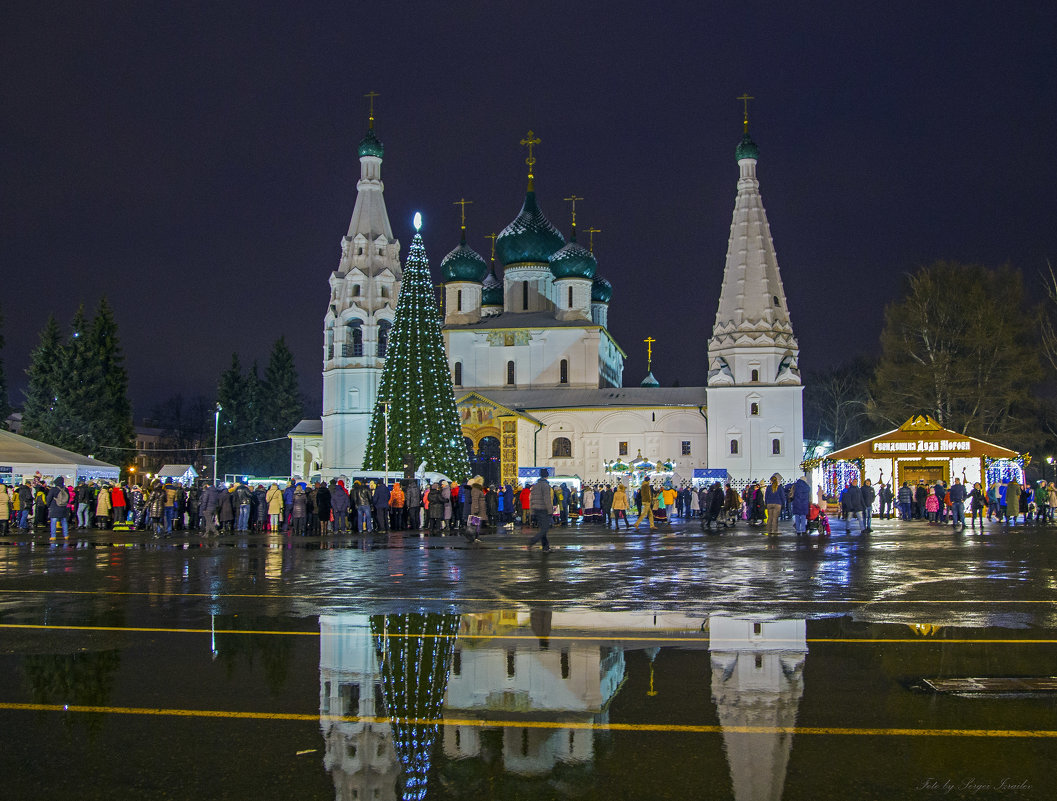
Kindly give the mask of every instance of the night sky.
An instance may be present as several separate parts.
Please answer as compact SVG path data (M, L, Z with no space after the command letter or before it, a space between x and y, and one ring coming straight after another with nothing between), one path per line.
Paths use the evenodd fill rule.
M49 312L65 325L80 302L92 309L102 293L116 306L137 416L175 392L210 396L233 351L264 364L273 341L284 334L295 355L311 411L320 408L323 315L356 195L357 146L368 125L365 92L378 91L376 130L386 149L382 172L389 215L405 259L417 210L436 279L441 258L458 243L458 198L467 197L469 243L488 258L487 232L498 232L518 213L525 193L525 153L518 143L531 127L539 136L536 190L544 213L568 236L568 195L577 194L578 227L596 226L599 272L614 283L610 328L628 354L624 383L637 385L646 371L644 337L656 337L653 369L661 384L702 385L707 341L715 316L737 179L734 149L741 135L741 93L753 94L749 127L760 148L759 178L806 372L876 351L885 303L895 296L903 273L935 258L1015 264L1030 278L1057 254L1057 3L626 3L283 3L226 1L218 3L9 3L0 30L0 256L7 376L17 406L30 353Z

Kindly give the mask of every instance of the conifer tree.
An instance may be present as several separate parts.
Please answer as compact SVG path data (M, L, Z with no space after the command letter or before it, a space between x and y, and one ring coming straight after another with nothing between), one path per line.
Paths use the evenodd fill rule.
M453 480L462 481L468 477L468 464L441 332L439 311L421 235L417 231L410 247L398 300L394 325L389 339L378 398L379 402L373 413L365 458L365 468L382 471L386 465L385 444L388 440L388 466L398 474L405 454L410 454L415 466L425 460L427 469L445 474ZM387 436L384 408L389 403Z
M262 420L262 438L267 440L285 437L302 418L304 411L304 405L292 353L281 336L274 344L264 378L263 387L265 401L261 410ZM267 469L263 471L269 475L280 475L288 472L290 460L290 448L288 440L279 440L262 448L265 452Z
M93 453L96 457L120 466L128 457L135 437L132 407L128 394L128 377L113 311L104 295L100 300L90 328L87 332L88 342L87 350L95 361L91 375L98 388L91 420L91 430L95 443ZM113 450L102 446L113 446Z
M45 442L56 444L57 437L55 408L65 361L65 350L61 331L57 322L52 314L48 319L40 335L40 342L32 354L31 362L26 372L29 379L24 407L22 432L25 436Z
M0 430L6 430L7 426L7 419L11 413L11 410L2 354L4 346L3 327L3 318L2 311L0 311Z
M52 431L50 443L78 453L89 454L110 461L96 452L97 446L106 442L96 439L101 427L99 417L101 399L103 368L91 342L90 329L83 306L79 306L71 322L70 332L62 349L61 368L56 379L56 389L52 415Z
M218 386L217 399L221 406L219 425L219 444L228 446L244 442L245 432L249 426L250 408L251 402L248 381L242 370L238 354L233 352L230 367L221 374ZM226 467L224 472L244 473L243 456L240 449L226 447L224 454Z

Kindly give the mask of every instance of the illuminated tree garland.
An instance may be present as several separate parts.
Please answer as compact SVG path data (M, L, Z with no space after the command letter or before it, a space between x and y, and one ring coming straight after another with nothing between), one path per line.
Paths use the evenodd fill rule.
M410 247L398 299L394 323L386 353L377 405L373 413L366 453L365 469L382 470L386 467L385 444L388 440L388 466L398 472L406 455L410 455L414 467L425 461L427 468L461 482L469 477L469 468L440 326L440 314L421 236L417 231ZM385 402L389 404L387 438L386 427Z

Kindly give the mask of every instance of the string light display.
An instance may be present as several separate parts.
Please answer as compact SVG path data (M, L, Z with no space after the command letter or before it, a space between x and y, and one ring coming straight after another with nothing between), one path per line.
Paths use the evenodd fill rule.
M985 457L985 466L987 487L997 483L1008 482L1015 480L1023 485L1025 479L1024 469L1025 463L1023 456L1016 459L994 459Z
M395 615L376 615L371 617L371 628L381 667L383 700L386 714L393 729L394 746L403 768L402 801L420 801L426 797L433 748L438 735L440 719L460 622L460 614L407 613Z
M382 470L386 468L385 443L388 442L388 466L402 465L406 455L411 455L415 467L425 461L427 468L460 482L469 478L469 468L440 325L441 317L429 270L428 259L420 233L416 232L409 250L381 379L377 405L372 416L365 461L365 469ZM384 405L389 404L387 438Z

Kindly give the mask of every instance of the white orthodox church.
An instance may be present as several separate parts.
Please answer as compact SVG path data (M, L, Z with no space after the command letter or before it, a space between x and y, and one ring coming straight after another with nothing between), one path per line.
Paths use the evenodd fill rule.
M625 352L607 328L613 285L599 274L594 250L577 243L575 206L569 240L542 214L535 192L533 133L529 132L528 186L521 211L494 240L491 265L466 244L464 223L461 243L441 260L446 351L472 470L493 481L512 484L543 466L558 476L575 476L589 482L625 480L644 461L680 480L725 469L736 487L777 472L788 478L796 475L803 457L802 404L798 351L756 174L758 149L746 131L736 150L739 180L716 319L708 346L708 381L706 387L661 387L651 374L638 386L623 386ZM329 477L354 474L362 464L401 283L400 253L385 208L381 170L384 149L371 126L359 149L361 168L355 204L337 268L330 276L331 300L325 316L322 419L304 420L292 432L292 475ZM705 334L688 329L688 338Z

